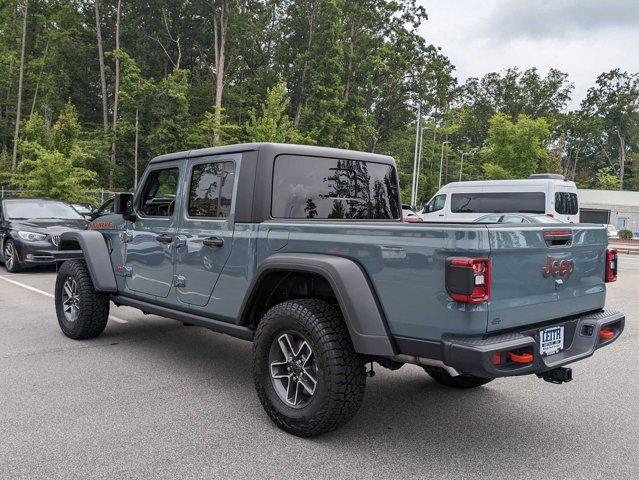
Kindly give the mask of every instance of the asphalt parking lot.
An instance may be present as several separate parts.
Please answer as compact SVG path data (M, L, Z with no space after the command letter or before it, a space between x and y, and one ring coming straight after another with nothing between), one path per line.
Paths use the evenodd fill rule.
M639 256L620 256L620 280L609 287L608 305L624 310L627 317L626 329L619 342L574 366L574 381L558 387L531 376L498 380L473 391L453 391L437 385L420 368L406 366L394 373L377 367L377 375L368 382L365 404L355 419L344 428L316 439L305 440L290 436L272 425L260 406L252 384L250 343L125 308L112 308L113 317L102 337L80 343L65 338L57 327L51 295L56 273L49 268L11 276L0 266L0 478L305 478L353 478L550 479L639 478L639 293Z

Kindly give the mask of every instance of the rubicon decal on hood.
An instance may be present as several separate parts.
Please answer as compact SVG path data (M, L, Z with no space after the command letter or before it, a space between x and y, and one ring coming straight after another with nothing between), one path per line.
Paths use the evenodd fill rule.
M106 221L104 222L95 222L88 225L88 229L91 230L107 229L111 229L115 228L113 222Z

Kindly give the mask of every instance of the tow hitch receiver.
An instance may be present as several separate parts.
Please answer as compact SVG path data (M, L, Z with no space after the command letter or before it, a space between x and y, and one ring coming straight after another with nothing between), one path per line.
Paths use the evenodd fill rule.
M541 378L547 382L555 384L559 384L566 383L572 381L572 368L559 367L536 375Z

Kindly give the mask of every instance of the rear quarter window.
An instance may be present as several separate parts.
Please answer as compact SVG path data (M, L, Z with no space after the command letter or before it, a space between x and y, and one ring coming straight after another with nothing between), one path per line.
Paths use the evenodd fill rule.
M394 168L390 165L381 163L331 158L293 155L280 155L275 160L273 175L273 183L271 213L273 218L310 219L359 219L376 220L401 218L401 204L399 200L398 184Z
M555 192L555 210L558 214L565 215L576 215L579 209L578 202L578 197L576 193L568 192Z

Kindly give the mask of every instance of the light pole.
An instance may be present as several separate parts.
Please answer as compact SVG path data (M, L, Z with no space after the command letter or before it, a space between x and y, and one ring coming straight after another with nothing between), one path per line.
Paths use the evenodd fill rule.
M417 173L414 181L415 185L415 198L412 206L417 207L416 203L419 191L419 180L422 168L423 139L424 131L430 128L426 126L421 128L421 131L419 145L419 149L417 165ZM434 135L436 132L436 126L434 126L433 129Z
M476 148L473 148L467 152L463 152L461 157L460 170L459 180L461 183L462 179L462 175L463 165L464 158L466 155L473 154L476 152Z
M416 201L416 180L418 164L418 152L420 145L420 138L421 116L421 102L418 106L418 110L416 126L416 135L414 155L413 175L412 179L411 200L411 206L413 207Z
M448 141L443 141L442 144L441 154L440 161L439 180L438 190L439 189L441 188L442 179L443 161L444 151L444 147L445 145L451 143Z

